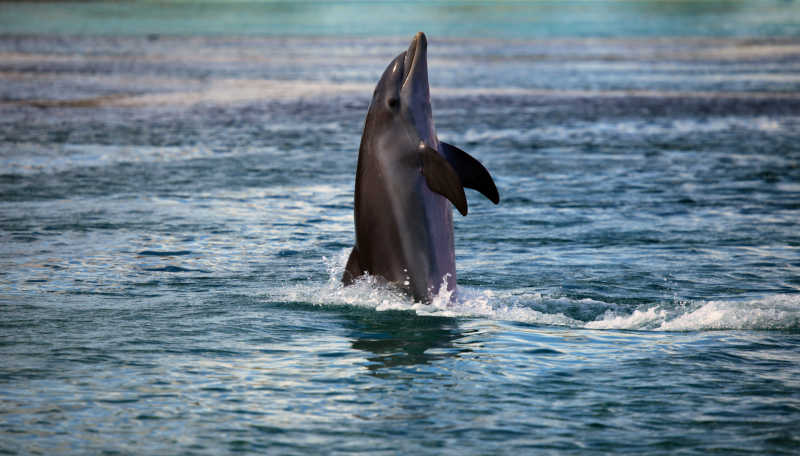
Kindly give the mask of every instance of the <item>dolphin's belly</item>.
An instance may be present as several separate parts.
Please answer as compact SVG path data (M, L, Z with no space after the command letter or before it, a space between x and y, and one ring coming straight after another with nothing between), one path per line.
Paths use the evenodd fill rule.
M383 175L382 182L361 182L371 191L362 192L356 214L356 231L361 267L371 275L379 276L408 290L416 299L425 300L437 293L446 277L447 289L454 289L456 281L452 218L452 211L449 200L429 190L422 174L413 170L397 174L396 169L392 176Z
M444 197L431 191L426 186L423 191L425 204L425 212L427 235L429 246L428 256L430 265L427 280L427 287L436 294L444 283L447 289L451 290L455 289L456 277L452 209L451 203Z

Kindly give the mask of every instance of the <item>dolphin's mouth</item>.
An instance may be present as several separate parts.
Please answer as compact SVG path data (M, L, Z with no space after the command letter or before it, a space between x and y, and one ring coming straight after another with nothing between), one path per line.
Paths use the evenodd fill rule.
M418 32L413 38L405 55L403 66L405 72L402 85L400 86L405 86L406 84L418 70L419 65L425 65L425 70L428 70L425 61L427 43L426 35L422 32Z

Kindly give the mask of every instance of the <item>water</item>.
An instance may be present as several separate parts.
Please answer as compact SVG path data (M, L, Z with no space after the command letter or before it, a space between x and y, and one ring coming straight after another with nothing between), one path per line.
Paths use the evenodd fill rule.
M148 454L219 454L224 453L517 454L658 453L793 454L800 443L800 166L800 53L798 5L790 2L478 3L388 4L168 3L160 10L138 3L0 4L0 301L0 452L10 454L99 453ZM352 192L360 131L374 84L385 66L419 29L427 31L434 115L439 136L478 157L493 174L502 198L498 207L469 190L470 216L454 216L459 294L453 304L443 295L427 307L369 281L344 289L337 283L353 241Z

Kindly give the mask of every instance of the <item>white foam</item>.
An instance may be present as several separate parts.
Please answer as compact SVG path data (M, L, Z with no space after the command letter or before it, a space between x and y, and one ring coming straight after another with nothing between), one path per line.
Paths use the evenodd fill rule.
M618 312L608 311L598 320L586 323L584 327L592 329L623 329L644 330L652 328L656 324L668 317L666 311L657 307L653 307L645 310L634 310L632 314L619 314Z
M595 329L625 329L667 331L728 330L800 330L800 295L771 295L759 299L743 301L704 301L689 303L672 304L670 309L667 304L643 309L638 309L629 314L622 314L614 312L607 312L600 318L585 325L585 327Z
M457 295L452 297L452 291L442 290L427 304L415 301L401 291L381 283L373 277L367 276L356 281L352 286L344 287L339 282L326 284L322 289L314 286L298 286L284 290L282 298L292 301L303 301L322 306L340 306L345 305L373 309L377 311L407 311L422 316L480 318L548 325L557 325L574 327L581 326L583 322L571 318L559 312L553 313L544 312L516 303L508 297L508 293L500 293L490 290L479 290L467 287L459 287Z
M423 316L481 318L549 325L580 326L582 322L569 317L560 312L551 312L534 309L538 306L559 306L559 301L567 306L575 303L571 300L549 299L538 293L507 291L482 290L460 286L455 296L443 287L430 303L417 302L404 293L370 276L362 277L350 286L345 287L339 282L350 250L345 249L333 258L324 258L329 278L326 284L322 286L310 284L278 289L279 299L308 302L322 306L353 306L373 309L377 311L407 311ZM595 301L587 300L587 305L592 305Z
M716 301L707 301L695 310L682 314L671 320L665 321L658 327L662 330L676 330L680 331L704 329L753 329L776 330L793 330L800 329L800 295L773 295L756 300L738 302Z
M489 290L460 286L456 296L445 290L439 292L429 304L417 303L400 291L384 284L372 277L364 277L351 286L345 287L339 281L350 250L345 249L334 258L324 259L329 277L326 284L307 284L275 290L280 300L309 302L322 306L352 306L382 311L394 310L406 311L425 316L476 318L578 328L650 331L751 330L800 330L800 294L773 295L747 301L723 300L688 302L669 302L658 305L644 305L631 311L629 307L595 300L550 296L528 290Z

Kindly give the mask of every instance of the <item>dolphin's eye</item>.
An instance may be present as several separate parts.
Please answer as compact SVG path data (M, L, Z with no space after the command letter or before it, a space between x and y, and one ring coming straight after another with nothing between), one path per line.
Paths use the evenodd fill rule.
M387 103L390 108L392 109L396 109L399 105L399 100L397 97L393 97L389 99Z

